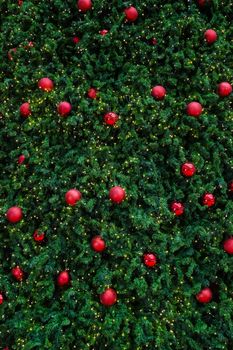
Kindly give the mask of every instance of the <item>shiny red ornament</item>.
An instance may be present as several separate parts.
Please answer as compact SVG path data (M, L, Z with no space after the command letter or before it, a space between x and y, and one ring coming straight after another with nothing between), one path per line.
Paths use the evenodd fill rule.
M91 242L91 246L93 250L97 252L101 252L105 250L106 246L105 242L101 236L96 236L92 238Z
M105 36L108 32L108 30L104 29L99 32L102 36Z
M66 192L65 196L65 200L67 204L71 206L75 206L78 201L81 200L82 197L81 192L75 189L70 189L70 190Z
M38 229L37 231L36 229L33 234L33 238L35 242L41 243L43 242L45 237L45 233L43 232L39 233Z
M38 83L38 87L42 90L48 92L52 91L54 87L54 84L52 80L46 77L45 77L41 79L40 79Z
M202 105L198 102L192 102L188 104L186 110L188 115L190 116L199 117L202 113L202 109L203 111Z
M126 18L129 22L133 22L137 20L138 16L138 12L136 8L132 6L129 6L131 7L125 9L124 11Z
M230 237L224 241L223 246L224 249L227 253L232 255L233 253L233 237Z
M57 284L61 287L69 285L70 281L70 277L68 271L62 271L62 273L61 271L57 277Z
M116 124L117 120L118 122L119 117L116 113L112 112L108 112L106 115L105 113L104 120L107 125L112 125Z
M202 198L202 204L209 207L213 206L215 203L216 202L215 197L213 194L209 193L205 193Z
M171 211L177 216L179 216L183 214L184 212L184 205L180 202L173 202L171 205Z
M111 288L107 288L101 295L100 293L100 302L105 306L111 306L116 303L117 299L117 294L115 290Z
M206 288L202 289L196 296L196 299L201 303L207 303L211 301L212 299L212 292L210 288Z
M109 196L110 200L111 200L115 203L120 204L125 198L126 194L124 189L123 188L119 186L114 186L116 187L111 188L109 192Z
M233 181L231 181L228 185L228 189L230 193L233 193Z
M155 266L157 262L156 255L155 255L152 253L147 253L143 255L144 264L148 267L153 267Z
M209 29L205 31L204 36L204 37L208 44L210 44L214 43L217 39L218 37L216 31L212 30L213 29Z
M96 99L97 95L97 90L94 88L90 88L87 93L88 97L92 99Z
M223 82L218 85L218 93L220 97L225 97L230 95L232 91L232 87L230 83L226 82Z
M91 0L78 0L77 5L78 8L81 12L85 12L91 9L92 8L92 4Z
M18 0L18 5L21 6L23 5L23 0Z
M13 277L16 279L14 280L21 281L22 281L24 277L24 273L22 269L18 266L17 266L13 268L12 268L11 272Z
M80 38L76 36L74 37L73 38L73 43L75 44L79 43L80 39Z
M26 158L25 155L21 154L18 158L18 163L19 165L23 164Z
M72 107L70 103L66 101L62 101L64 102L60 102L57 107L58 113L63 117L65 117L69 115L72 109Z
M155 38L151 38L150 42L152 46L153 45L157 45L157 39Z
M27 117L30 115L31 115L30 104L27 102L23 103L20 107L20 114L21 116L26 118Z
M9 208L6 214L7 220L12 223L16 223L20 221L21 220L23 216L22 209L20 207L14 206L10 208Z
M197 0L198 5L202 7L206 5L206 0Z
M166 91L164 87L159 85L158 85L154 87L153 87L151 91L151 94L155 99L160 100L164 99L165 95L166 95Z
M13 59L13 55L11 54L15 54L17 50L17 48L13 48L9 50L8 53L8 59L12 61Z
M1 292L0 294L0 305L3 304L4 300L3 294Z
M192 177L195 174L196 170L196 169L193 163L185 162L187 163L182 164L181 168L181 172L184 176L188 177Z

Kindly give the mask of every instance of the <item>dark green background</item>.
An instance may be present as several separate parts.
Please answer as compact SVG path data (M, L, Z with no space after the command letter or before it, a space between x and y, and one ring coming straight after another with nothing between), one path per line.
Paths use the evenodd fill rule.
M123 10L132 3L125 1L93 0L93 9L86 14L78 13L75 0L56 0L24 1L21 7L14 1L1 1L0 120L0 201L1 207L0 288L6 300L0 307L0 343L12 349L101 350L155 349L162 350L233 350L233 281L232 276L233 258L225 253L222 247L223 240L233 233L233 202L227 193L227 184L233 177L233 152L232 133L233 127L232 96L222 99L216 93L217 84L223 81L233 82L233 29L231 19L233 12L233 2L213 0L201 10L194 1L135 0L133 4L139 11L139 19L134 23L125 23ZM98 295L109 285L118 291L118 303L109 309L101 305ZM115 185L120 185L126 189L127 199L120 205L112 205L108 198L108 190ZM22 206L25 218L15 225L9 224L5 217L6 210L13 205ZM64 198L65 192L74 186L82 192L84 198L73 208L66 205ZM69 268L73 286L59 290L55 283L57 272ZM210 286L214 294L213 301L206 305L199 305L194 297L202 287ZM205 110L200 118L188 117L185 112L185 105L194 100L201 102ZM108 249L102 254L94 253L90 247L90 239L97 234L103 235ZM198 171L192 179L186 179L180 175L180 165L187 160L193 162ZM65 119L59 116L55 106L65 99L74 106L71 115ZM49 94L37 88L38 79L48 75L54 82L56 88ZM212 208L202 207L198 199L206 191L214 193L218 203ZM179 218L170 213L169 204L173 199L185 203L185 214ZM153 269L146 268L142 262L143 252L155 252L159 264ZM151 96L151 88L159 83L167 89L165 101L156 101ZM203 39L203 32L210 27L218 32L218 41L209 47ZM116 127L107 127L103 122L104 113L115 111L120 117ZM15 282L11 275L11 268L19 264L27 274L23 283ZM30 100L32 115L27 119L20 118L19 105ZM46 232L47 242L40 246L34 242L32 236L35 229ZM99 90L97 100L88 99L86 93L91 85ZM27 156L28 167L17 165L17 158L22 153ZM8 59L7 51L16 46L17 50L12 61ZM156 47L148 44L152 36L158 40ZM76 46L72 40L73 36L79 36L81 40ZM99 34L100 29L109 29L106 37ZM34 47L24 49L29 41L34 41Z

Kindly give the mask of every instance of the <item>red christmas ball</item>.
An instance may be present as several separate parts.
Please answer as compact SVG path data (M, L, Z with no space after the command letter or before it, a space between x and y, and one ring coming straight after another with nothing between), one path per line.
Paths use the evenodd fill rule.
M202 198L202 204L209 207L213 206L215 203L216 202L215 197L213 194L209 193L205 193Z
M177 216L179 216L183 214L184 212L184 205L180 202L176 202L176 201L172 203L171 206L171 211Z
M22 209L20 207L14 206L10 208L9 208L6 214L7 218L8 221L12 223L16 223L20 221L21 220L23 216Z
M143 255L144 264L148 267L153 267L155 266L157 262L156 255L155 255L152 253L147 253Z
M92 8L92 4L91 0L78 0L77 5L78 8L81 12L85 12L91 9Z
M230 193L233 193L233 181L231 181L228 185L228 189Z
M45 233L43 232L40 233L38 230L35 230L35 232L33 234L34 241L39 243L43 242L45 237Z
M67 286L70 282L70 277L68 271L63 271L59 273L57 277L57 283L60 287Z
M48 92L52 91L54 87L54 84L52 80L46 77L41 79L40 79L38 83L38 87L42 90Z
M70 190L66 192L65 197L66 203L71 206L75 206L78 201L81 200L82 197L81 192L75 189L70 189Z
M164 99L165 95L166 95L166 91L164 87L159 85L154 87L153 87L151 91L151 94L155 99L160 100Z
M196 299L201 303L207 303L211 301L212 297L212 292L210 288L206 288L202 289L196 296Z
M209 29L205 31L204 36L204 37L208 44L210 44L214 43L217 39L218 38L217 34L214 30L210 29Z
M131 7L125 9L124 12L127 20L131 22L136 21L138 17L138 12L136 8L132 6L129 6Z
M115 290L111 288L107 288L101 295L100 293L100 302L105 306L111 306L116 303L117 299L117 294Z
M11 272L13 277L18 281L22 281L24 277L24 273L22 269L18 266L17 266L13 268L12 268Z
M233 253L233 237L230 237L224 241L223 246L224 249L227 253L232 255Z
M30 115L31 115L30 104L27 102L23 103L20 107L20 114L21 116L26 118L27 117Z
M218 92L219 96L224 97L228 96L230 95L232 91L232 87L231 84L230 84L227 82L223 82L219 84L218 87Z
M193 176L195 174L196 170L196 169L193 163L185 162L187 163L182 164L181 168L181 172L184 176L189 177Z
M105 250L106 246L105 242L101 236L96 236L92 238L91 242L91 246L93 250L97 252L101 252Z
M80 39L80 38L76 36L72 38L74 39L73 40L74 44L75 44L79 43Z
M23 0L18 0L18 5L21 6L23 5Z
M108 112L110 113L105 114L104 119L105 123L109 125L114 125L117 121L119 118L117 114L113 112Z
M94 88L90 88L87 93L88 97L92 99L96 99L97 95L97 90Z
M1 292L0 294L0 305L3 304L4 300L3 294Z
M198 117L201 115L203 108L202 110L202 105L198 102L192 102L187 105L187 114L190 116Z
M206 0L197 0L197 2L200 7L204 7L206 4Z
M23 162L24 164L25 159L26 159L25 155L21 154L18 158L18 163L20 166Z
M155 38L151 38L150 41L151 45L157 45L157 39Z
M108 32L108 30L104 29L99 32L102 36L105 36Z
M72 107L70 103L65 101L61 102L60 102L57 107L58 113L63 117L65 117L69 115L72 109Z
M115 203L119 204L124 200L126 195L125 191L122 187L118 186L114 186L116 187L111 188L109 192L109 196L111 200Z

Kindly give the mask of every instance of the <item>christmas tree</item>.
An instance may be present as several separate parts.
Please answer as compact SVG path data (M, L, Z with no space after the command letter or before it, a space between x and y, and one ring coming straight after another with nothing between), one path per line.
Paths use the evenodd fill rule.
M233 304L233 138L232 92L233 74L232 42L233 30L232 23L233 3L229 0L169 1L149 0L140 1L104 0L16 0L1 2L0 138L1 144L0 212L1 232L0 255L0 314L1 320L0 349L17 350L105 350L156 350L233 350L232 320Z

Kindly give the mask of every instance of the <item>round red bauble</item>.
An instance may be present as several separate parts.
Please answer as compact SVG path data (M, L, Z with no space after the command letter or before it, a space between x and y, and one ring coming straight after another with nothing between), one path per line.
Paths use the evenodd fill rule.
M72 109L72 107L70 103L65 101L61 102L60 102L57 107L58 112L61 116L65 117L65 116L69 115Z
M70 282L70 277L68 271L62 271L62 273L61 271L57 277L57 283L60 287L67 286Z
M155 266L157 262L156 255L155 255L152 253L147 253L143 255L144 264L148 267L153 267Z
M171 206L171 211L177 216L179 216L183 214L184 212L184 205L180 202L176 202L176 201L172 203Z
M197 0L198 5L202 7L206 5L206 0Z
M213 194L209 193L205 193L202 198L202 204L206 206L210 207L214 205L216 200L215 201L215 196Z
M73 41L75 44L79 43L80 40L79 37L75 36L74 38L73 36Z
M108 33L108 30L104 29L100 31L100 33L103 37L104 36Z
M66 192L65 197L66 203L71 206L75 206L78 201L81 200L82 197L81 192L75 189L70 189L70 190Z
M217 34L214 30L210 29L209 29L207 30L206 30L204 34L205 40L206 40L208 44L210 44L214 43L217 39L218 38Z
M218 92L219 96L224 97L228 96L230 95L232 91L232 87L231 84L230 84L227 82L223 82L219 84L218 87Z
M125 9L124 12L127 20L131 22L136 21L138 17L138 12L136 8L132 6L129 6L131 7Z
M117 294L115 290L111 288L107 288L101 295L100 293L100 302L105 306L111 306L116 303L117 299Z
M22 281L24 276L24 272L22 270L19 266L15 266L17 267L12 268L11 272L13 277L18 281Z
M195 174L196 170L196 169L193 163L185 162L187 163L182 164L181 168L181 172L184 176L189 177L193 176Z
M228 189L230 193L233 193L233 181L231 181L228 185Z
M151 45L157 45L157 39L155 38L151 38L150 41Z
M23 155L23 154L19 156L18 159L18 164L20 165L24 162L26 158L25 155Z
M78 0L77 5L78 8L81 12L85 12L91 9L92 8L92 4L91 0Z
M52 91L54 87L54 84L52 80L46 77L41 79L40 79L38 83L38 87L42 90L48 92Z
M202 111L202 105L198 102L192 102L188 104L186 110L187 110L187 114L190 116L192 116L197 117L201 115Z
M202 289L196 296L196 299L201 303L207 303L211 301L212 297L212 292L210 288L206 288Z
M164 87L159 85L154 87L153 87L151 91L151 94L155 99L160 100L164 99L165 95L166 95L166 91Z
M101 236L96 236L92 238L91 242L91 246L93 250L97 252L101 252L105 250L106 246L105 242Z
M43 232L39 233L38 229L37 231L36 229L33 235L34 241L39 243L43 242L45 237L45 233Z
M23 216L22 209L20 207L14 206L10 208L9 208L6 214L7 218L8 221L12 223L16 223L20 221L21 220Z
M117 114L113 112L108 112L110 113L105 114L104 119L105 123L109 125L114 125L117 121L119 118Z
M92 99L96 99L97 95L97 90L94 88L90 88L87 93L88 97Z
M31 115L30 104L27 102L23 103L20 107L20 114L21 116L26 118L27 117L30 115Z
M125 191L122 187L118 186L114 186L116 187L111 188L109 192L109 196L111 200L115 203L119 204L120 203L124 200L126 195Z
M233 237L230 237L224 241L223 246L224 249L227 253L232 255L233 253Z
M4 300L3 294L1 292L0 294L0 305L3 304Z

